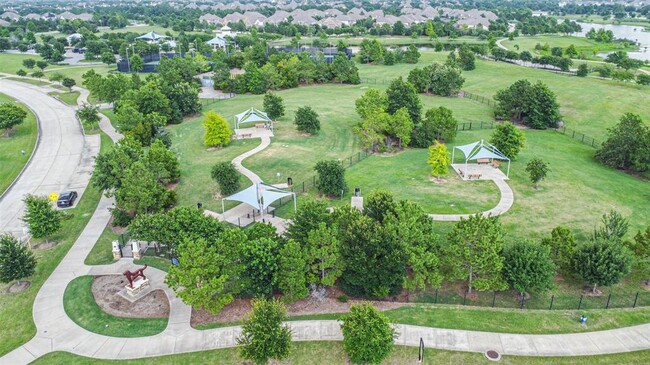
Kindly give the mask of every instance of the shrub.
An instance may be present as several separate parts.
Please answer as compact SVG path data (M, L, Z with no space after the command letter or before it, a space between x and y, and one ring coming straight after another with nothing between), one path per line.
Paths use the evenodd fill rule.
M305 106L300 108L296 111L294 123L295 123L299 131L308 133L313 135L318 133L320 129L320 122L318 118L318 114L309 106Z
M314 168L318 175L316 185L319 192L328 196L341 196L347 189L345 178L345 170L340 162L335 160L331 160L327 161L323 160L318 162Z
M388 318L369 303L365 302L360 304L351 306L349 314L343 316L342 320L341 329L344 337L343 341L345 350L353 364L380 364L392 351L394 338L397 335L395 330L391 328Z
M238 191L240 186L240 175L235 166L230 162L221 162L214 165L211 171L211 175L212 179L216 181L223 196L231 195Z
M510 123L504 123L500 124L497 124L489 142L510 159L515 159L522 147L524 147L526 139L523 132Z

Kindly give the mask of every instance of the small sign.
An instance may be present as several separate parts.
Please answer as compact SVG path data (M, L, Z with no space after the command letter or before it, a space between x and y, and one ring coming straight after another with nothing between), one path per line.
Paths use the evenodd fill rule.
M50 194L49 194L48 198L49 200L54 202L58 200L59 196L59 194L55 192L54 192Z
M422 338L420 338L419 354L418 361L420 363L424 362L423 361L424 349L424 343Z

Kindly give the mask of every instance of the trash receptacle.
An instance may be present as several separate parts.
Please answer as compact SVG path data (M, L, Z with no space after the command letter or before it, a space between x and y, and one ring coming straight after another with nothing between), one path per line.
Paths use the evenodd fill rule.
M201 202L197 202L197 209L202 209L202 203Z
M356 187L358 188L355 188L354 192L354 196L356 197L360 197L360 188Z
M287 184L288 186L292 186L293 185L293 181L291 177L288 177L287 180Z

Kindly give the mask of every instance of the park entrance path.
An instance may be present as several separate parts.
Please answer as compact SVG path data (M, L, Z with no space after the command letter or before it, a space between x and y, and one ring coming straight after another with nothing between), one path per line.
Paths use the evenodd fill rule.
M16 99L29 107L36 116L39 127L39 136L32 157L19 176L0 198L0 232L9 232L18 237L24 237L23 228L24 224L20 219L25 211L23 199L26 194L47 195L53 192L60 193L65 190L74 190L78 192L79 200L90 180L94 163L94 158L99 152L100 139L98 135L88 136L84 134L72 108L46 94L41 87L0 78L0 92ZM16 151L16 156L20 156L20 151Z

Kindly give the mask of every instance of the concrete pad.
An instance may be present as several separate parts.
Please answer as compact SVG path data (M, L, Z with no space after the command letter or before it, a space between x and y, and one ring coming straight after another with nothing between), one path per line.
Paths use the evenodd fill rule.
M503 334L498 335L501 339L501 343L503 347L503 354L509 355L530 356L539 356L539 354L532 339L527 335Z
M503 351L503 347L501 343L501 339L499 335L494 333L481 332L469 331L467 334L467 338L470 350L478 352L484 352L490 350L494 350L500 353L504 352Z
M124 338L119 338L109 337L95 353L93 356L94 358L107 359L118 359L119 355L126 343L128 339Z
M0 358L0 365L26 365L38 358L31 353L23 346L21 346L9 353Z
M627 350L627 345L622 342L615 336L609 331L599 331L597 332L584 333L583 335L589 337L592 342L597 346L599 350L599 354L615 353Z
M544 356L566 356L571 354L571 350L568 350L563 340L562 336L544 335L538 336L532 336L528 337L533 341L536 351L539 353L544 354Z

